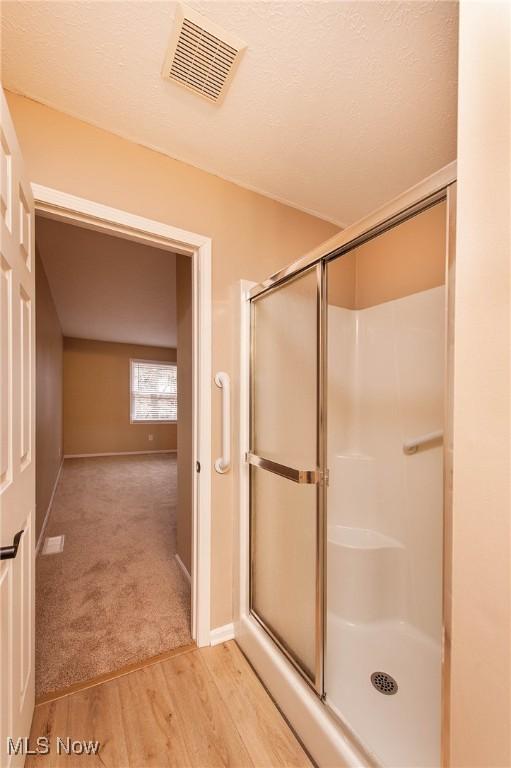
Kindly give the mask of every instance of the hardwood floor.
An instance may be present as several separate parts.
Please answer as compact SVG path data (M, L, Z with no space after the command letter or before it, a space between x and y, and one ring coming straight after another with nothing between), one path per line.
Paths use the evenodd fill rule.
M50 754L29 756L26 763L27 768L54 768L77 766L89 768L154 768L179 767L210 768L221 766L236 768L277 768L281 766L310 767L310 761L235 643L231 641L211 648L195 649L53 701L36 706L29 747L35 750L37 737L48 737ZM65 744L68 737L73 741L100 742L98 754L58 754L57 741L59 737Z

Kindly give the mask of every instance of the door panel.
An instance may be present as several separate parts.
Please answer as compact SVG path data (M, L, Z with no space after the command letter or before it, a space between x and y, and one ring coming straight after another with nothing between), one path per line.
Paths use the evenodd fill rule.
M317 336L318 272L314 269L253 301L253 366L257 373L252 380L253 411L252 436L252 450L255 454L291 467L302 469L315 467L317 460L316 438L317 360Z
M21 284L20 286L20 384L20 409L19 413L20 431L20 457L23 468L30 460L31 436L31 357L32 341L31 300Z
M322 684L318 658L322 644L320 618L321 484L321 463L318 448L318 405L321 386L319 372L321 285L321 266L313 268L252 300L251 429L251 452L248 458L250 462L251 612L309 681L320 691Z
M0 177L2 186L0 197L1 235L0 252L0 419L0 546L5 547L12 545L16 532L23 531L15 558L0 560L0 692L1 700L0 723L0 764L6 768L23 765L23 754L8 754L7 740L29 736L34 704L34 577L35 555L34 527L35 507L35 469L33 452L35 420L35 344L34 321L35 290L34 271L34 207L29 183L24 174L22 160L3 92L0 93L1 121Z
M303 667L312 680L315 675L316 552L316 485L301 485L259 468L251 467L253 551L253 561L256 566L253 571L252 608Z
M11 333L11 305L12 301L11 280L11 270L7 261L1 255L0 260L0 400L1 435L0 440L0 493L12 478L11 429L12 404L11 375L9 363L10 357Z

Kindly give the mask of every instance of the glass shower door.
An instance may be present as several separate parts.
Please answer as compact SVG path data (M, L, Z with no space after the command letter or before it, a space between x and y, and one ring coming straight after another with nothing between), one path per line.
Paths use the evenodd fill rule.
M318 427L322 414L321 352L323 341L321 313L321 265L315 267L252 299L251 423L250 480L250 540L251 558L250 581L250 611L305 677L318 691L322 691L322 534L323 452Z

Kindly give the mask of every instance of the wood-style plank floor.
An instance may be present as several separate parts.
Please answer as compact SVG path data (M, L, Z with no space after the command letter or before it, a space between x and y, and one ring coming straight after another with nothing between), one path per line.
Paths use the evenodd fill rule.
M311 767L310 761L235 643L231 641L214 647L191 650L101 684L36 706L29 745L35 749L37 737L48 737L50 749L49 755L34 755L27 759L26 768L53 768L79 766L87 768L166 768L170 766L204 768L227 766L234 768L277 768L281 766ZM68 737L77 742L101 742L97 755L58 754L56 740L60 737L65 744Z

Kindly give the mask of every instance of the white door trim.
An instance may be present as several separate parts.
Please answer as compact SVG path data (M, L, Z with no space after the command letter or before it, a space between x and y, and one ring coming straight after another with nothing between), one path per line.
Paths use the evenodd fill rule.
M210 238L86 199L32 182L36 212L40 215L116 235L134 241L153 244L160 248L190 256L193 264L193 376L194 396L193 463L200 461L201 470L193 487L192 555L192 635L199 647L209 645L210 641L211 487L211 331L212 317L211 272L212 243Z
M239 393L240 455L244 456L250 449L250 368L251 346L251 325L249 291L257 284L251 281L241 280L239 284L240 312L240 376ZM239 593L240 620L250 617L249 581L250 561L249 505L249 484L250 480L249 467L246 462L241 462L239 472L239 553L240 558L239 573L240 578ZM236 623L235 629L237 636L240 632L240 624Z

